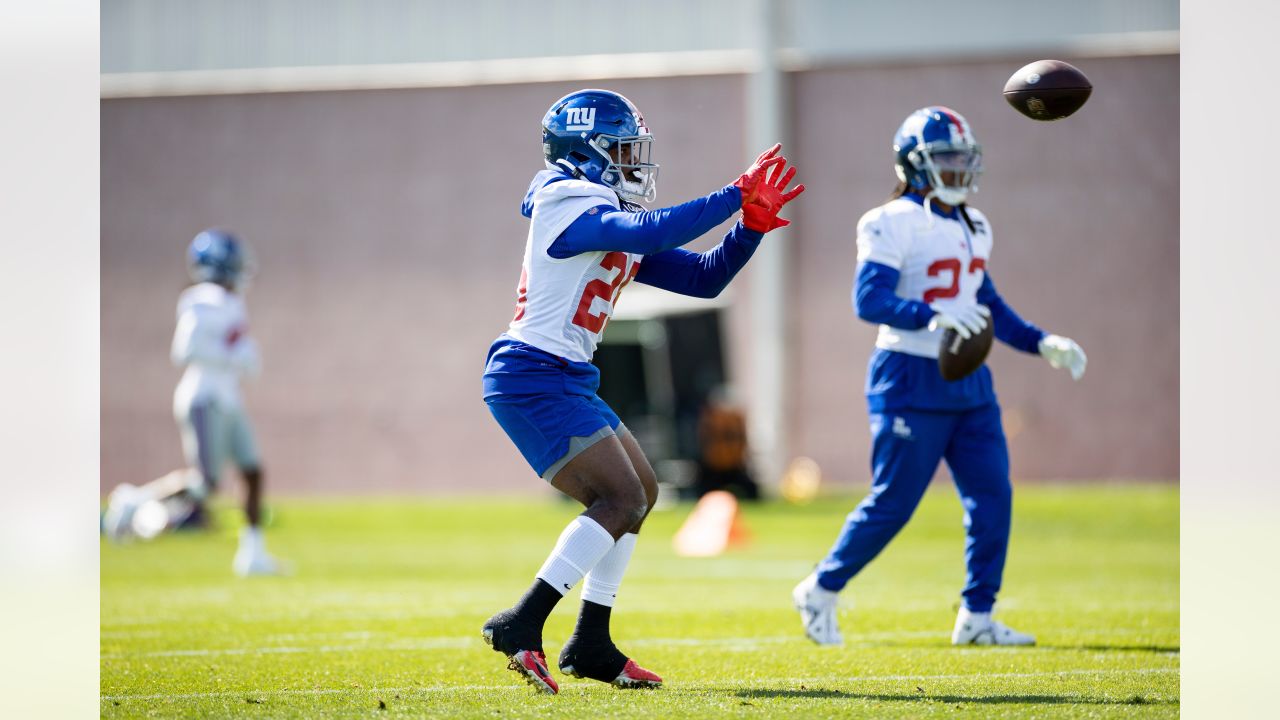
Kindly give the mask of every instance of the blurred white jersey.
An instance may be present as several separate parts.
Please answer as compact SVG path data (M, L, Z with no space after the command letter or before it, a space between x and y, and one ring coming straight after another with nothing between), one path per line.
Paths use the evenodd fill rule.
M515 315L506 334L514 339L570 361L589 362L622 289L637 273L643 255L616 251L585 252L562 260L548 255L549 246L580 216L606 204L619 209L617 195L609 188L585 181L568 179L545 185L532 194L532 212L520 279Z
M921 301L943 311L975 305L977 293L985 277L985 270L992 248L992 235L985 215L972 207L966 209L977 230L970 232L963 218L949 219L927 212L924 207L908 198L898 198L868 212L859 221L857 231L858 263L873 262L897 269L900 275L895 293L904 299ZM906 330L881 324L876 344L879 348L932 358L938 357L942 330Z
M243 299L215 283L204 282L191 286L181 293L177 307L177 327L171 349L171 358L175 365L187 367L173 395L175 414L181 417L194 405L211 402L226 409L240 408L239 381L242 375L256 375L259 370L259 358L256 343L248 334L247 316Z

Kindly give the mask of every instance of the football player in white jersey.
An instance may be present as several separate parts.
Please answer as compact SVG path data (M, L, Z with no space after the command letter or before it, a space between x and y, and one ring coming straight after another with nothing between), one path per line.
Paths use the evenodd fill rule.
M652 137L639 111L627 98L608 90L581 90L555 101L542 120L545 169L535 175L521 209L530 220L513 321L490 349L483 379L485 400L491 412L538 475L587 508L567 526L526 594L510 609L495 614L481 629L486 642L510 659L510 667L543 692L559 692L542 650L542 627L554 605L585 576L579 620L558 659L561 672L626 687L660 686L662 678L636 664L612 643L609 627L611 610L642 525L657 496L656 478L634 437L596 393L600 376L590 360L624 286L632 280L694 297L716 296L750 257L766 232L789 223L777 213L804 188L786 189L794 175L775 144L736 181L707 196L677 206L646 211L636 203L653 201L658 169L651 156ZM680 248L741 211L742 217L714 250L699 254Z
M246 484L245 514L247 519L233 562L233 571L241 576L277 574L281 564L266 551L261 529L262 469L255 437L239 393L240 377L258 375L260 363L257 345L248 332L247 315L242 295L252 271L246 250L234 236L222 230L210 229L197 234L188 250L188 270L194 283L181 293L177 306L177 326L171 349L171 361L186 369L174 393L173 411L179 428L187 466L140 487L124 484L112 490L103 522L107 536L118 541L131 536L150 538L184 523L202 507L203 500L217 486L223 465L228 458L235 462Z
M871 492L849 516L829 553L792 593L807 635L818 644L835 645L843 642L837 623L837 594L905 525L922 497L940 461L946 460L965 509L967 579L952 636L953 644L1031 645L1035 639L991 618L1001 581L1009 538L1012 493L1008 453L990 371L986 366L954 382L943 380L937 365L941 332L950 327L966 338L994 322L994 337L1016 349L1044 357L1054 368L1066 368L1077 381L1085 373L1086 355L1073 340L1045 332L1020 318L998 295L988 270L992 249L992 230L984 214L966 204L982 170L981 150L964 118L949 108L935 106L917 110L904 121L893 140L899 185L891 201L863 215L857 227L858 265L853 301L858 317L881 326L867 372L866 389L873 439Z

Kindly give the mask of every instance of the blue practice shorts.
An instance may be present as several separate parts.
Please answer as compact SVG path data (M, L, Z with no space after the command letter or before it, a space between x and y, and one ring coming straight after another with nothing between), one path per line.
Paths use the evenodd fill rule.
M516 340L504 334L495 341L489 351L483 380L485 401L492 414L538 475L549 481L571 460L592 445L609 436L626 432L617 415L596 393L599 386L599 370L589 363L568 361Z
M604 438L627 432L616 414L600 397L571 394L535 394L531 395L494 395L485 399L491 413L538 475L549 482L574 457Z

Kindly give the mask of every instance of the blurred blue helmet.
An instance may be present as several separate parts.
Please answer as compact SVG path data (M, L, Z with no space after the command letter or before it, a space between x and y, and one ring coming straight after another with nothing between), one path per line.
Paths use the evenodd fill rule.
M896 155L896 171L899 179L915 190L923 191L929 188L928 195L950 205L958 205L966 201L968 193L977 191L977 180L983 169L981 147L975 140L967 122L958 112L942 106L932 106L917 110L906 118L895 135L893 148Z
M553 104L542 120L543 151L548 168L562 171L574 177L610 187L623 199L631 202L652 201L656 196L656 183L659 166L651 161L652 137L638 109L624 96L608 90L586 89L566 95Z
M239 287L243 281L251 271L251 263L246 249L237 238L225 231L216 229L209 229L201 232L192 240L187 253L188 269L191 279L196 282L211 282L228 285L234 288Z

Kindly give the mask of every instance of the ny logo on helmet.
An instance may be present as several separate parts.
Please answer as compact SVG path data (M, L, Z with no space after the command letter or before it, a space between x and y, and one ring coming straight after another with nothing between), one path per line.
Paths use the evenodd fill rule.
M571 131L591 131L594 127L596 112L596 107L575 107L567 109L566 130Z

